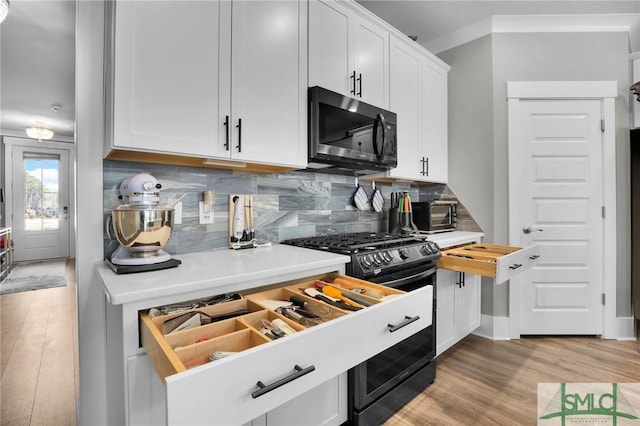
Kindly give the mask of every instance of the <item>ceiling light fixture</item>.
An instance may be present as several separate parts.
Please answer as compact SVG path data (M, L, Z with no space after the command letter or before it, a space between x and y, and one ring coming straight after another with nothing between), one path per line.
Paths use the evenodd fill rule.
M0 23L4 21L8 14L10 6L9 0L0 0Z
M48 140L52 138L54 134L54 130L44 127L44 122L36 122L36 126L28 127L26 129L26 134L30 137L36 139L40 141L44 140Z

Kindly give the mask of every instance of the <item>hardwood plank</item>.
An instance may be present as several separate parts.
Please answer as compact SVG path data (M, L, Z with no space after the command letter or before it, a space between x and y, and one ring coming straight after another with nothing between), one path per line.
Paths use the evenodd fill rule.
M640 356L638 352L638 343L631 341L622 342L602 339L598 337L526 337L519 340L505 341L494 341L470 335L438 358L436 381L386 422L386 426L457 425L502 425L506 426L536 424L537 408L537 383L635 383L640 382Z

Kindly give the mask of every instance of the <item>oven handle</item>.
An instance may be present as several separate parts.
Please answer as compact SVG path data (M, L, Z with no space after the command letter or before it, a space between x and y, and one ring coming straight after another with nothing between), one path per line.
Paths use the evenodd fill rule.
M395 280L382 282L378 283L379 284L390 287L399 287L405 284L416 280L421 279L433 274L437 271L437 266L434 267L422 272L399 279Z

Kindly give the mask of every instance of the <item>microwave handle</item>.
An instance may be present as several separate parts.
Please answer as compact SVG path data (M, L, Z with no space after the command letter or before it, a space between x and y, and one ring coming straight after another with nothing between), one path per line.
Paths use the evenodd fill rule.
M386 147L386 122L382 114L378 113L374 122L372 139L373 149L375 154L378 160L382 160L384 156L385 151ZM379 123L382 129L382 143L380 150L377 144L377 139L378 125Z

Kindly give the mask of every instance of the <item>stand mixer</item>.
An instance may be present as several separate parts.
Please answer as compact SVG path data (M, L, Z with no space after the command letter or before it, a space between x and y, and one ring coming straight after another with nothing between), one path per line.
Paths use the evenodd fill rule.
M161 206L159 192L162 186L154 177L148 174L142 173L133 176L122 183L120 187L120 197L125 203L112 212L111 221L117 239L120 245L111 256L110 265L115 272L120 273L140 272L177 267L181 262L162 250L170 238L172 230L174 209Z

